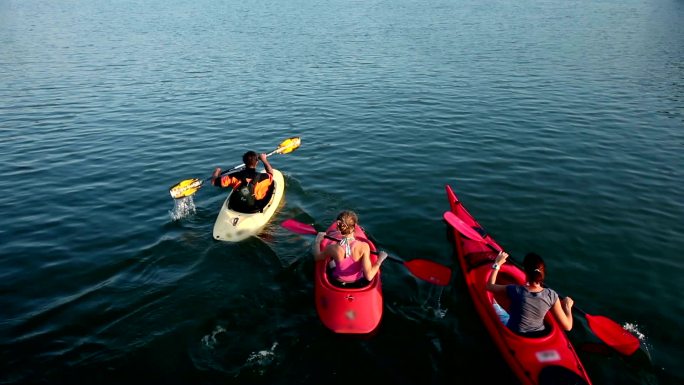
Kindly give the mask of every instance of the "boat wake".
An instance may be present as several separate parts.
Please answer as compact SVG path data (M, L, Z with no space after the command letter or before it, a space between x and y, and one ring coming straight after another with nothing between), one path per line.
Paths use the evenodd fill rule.
M214 349L214 347L218 344L217 335L226 331L227 330L220 326L217 326L211 333L210 335L205 335L202 339L201 341L203 346L209 349Z
M247 359L245 366L246 367L260 375L264 374L266 369L276 358L275 350L278 346L278 342L274 342L270 349L251 353Z
M446 316L448 309L442 308L441 299L444 289L443 287L439 286L431 285L430 288L429 294L426 300L423 304L423 308L432 310L434 317L442 319ZM433 298L437 298L434 300L434 304L431 304Z

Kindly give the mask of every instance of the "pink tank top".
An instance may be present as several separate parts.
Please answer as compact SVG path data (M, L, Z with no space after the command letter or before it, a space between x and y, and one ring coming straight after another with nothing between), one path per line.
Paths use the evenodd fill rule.
M344 237L339 244L345 251L345 257L341 262L337 263L332 273L333 277L343 282L349 283L354 282L364 277L362 260L355 262L352 257L352 250L354 245L357 241L353 238L349 239Z

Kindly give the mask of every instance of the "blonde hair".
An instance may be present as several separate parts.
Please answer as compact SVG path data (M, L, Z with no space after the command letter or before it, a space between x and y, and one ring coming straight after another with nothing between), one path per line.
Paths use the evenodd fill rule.
M352 211L346 210L339 213L337 217L338 227L339 231L344 235L347 235L353 233L356 225L358 222L358 216Z

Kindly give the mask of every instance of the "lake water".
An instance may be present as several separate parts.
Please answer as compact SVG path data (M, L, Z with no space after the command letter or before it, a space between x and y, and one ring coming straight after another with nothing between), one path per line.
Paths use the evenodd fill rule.
M643 348L630 358L600 349L580 315L569 335L595 384L682 384L684 240L684 3L680 0L515 1L493 0L240 1L0 0L0 171L4 179L0 211L0 383L101 384L313 384L381 381L390 384L434 384L517 383L478 319L455 262L442 213L449 208L443 188L449 183L472 213L514 257L533 250L545 257L549 268L548 283L588 313L608 316L641 336ZM380 330L370 339L333 336L318 321L313 302L311 238L290 233L278 224L291 217L324 228L341 209L353 209L381 248L402 259L425 258L454 268L453 283L443 289L415 279L401 264L383 264L384 315ZM168 188L184 178L207 178L215 167L235 167L247 148L266 153L290 136L301 136L303 146L291 154L271 156L271 164L285 173L286 191L283 205L264 232L237 245L212 240L211 229L227 192L207 185L194 195L194 209L180 216Z

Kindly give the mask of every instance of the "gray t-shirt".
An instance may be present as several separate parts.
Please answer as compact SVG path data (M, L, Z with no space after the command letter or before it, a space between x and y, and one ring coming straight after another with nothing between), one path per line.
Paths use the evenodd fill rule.
M559 298L558 294L553 289L545 288L541 291L536 293L530 292L523 286L519 285L508 285L506 288L507 295L511 300L509 311L510 319L507 325L512 331L521 334L540 331L544 331L544 317L546 314Z

